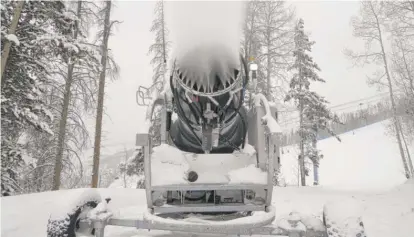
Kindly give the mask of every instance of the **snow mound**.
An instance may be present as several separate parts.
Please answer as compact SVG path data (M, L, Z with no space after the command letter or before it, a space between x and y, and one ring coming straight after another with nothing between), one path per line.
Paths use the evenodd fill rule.
M300 222L301 218L300 214L295 212L291 213L291 214L280 219L278 219L277 223L278 227L287 231L294 231L298 232L302 231L306 231L306 227L304 224Z

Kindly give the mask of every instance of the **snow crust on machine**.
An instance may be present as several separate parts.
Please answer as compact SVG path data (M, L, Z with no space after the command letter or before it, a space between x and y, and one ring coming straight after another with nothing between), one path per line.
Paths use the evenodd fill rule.
M282 133L282 130L280 126L274 118L272 117L269 103L265 97L264 95L259 93L259 94L254 95L254 100L255 106L260 106L261 102L262 102L265 109L266 114L261 118L262 122L266 125L271 133Z
M92 201L101 202L101 196L97 190L93 189L87 189L82 192L83 193L76 198L71 202L66 203L66 205L62 204L61 208L54 210L52 214L51 212L50 220L64 220L69 217L69 215L73 214L80 207L87 203Z
M198 218L198 217L194 215L189 218L181 220L163 218L146 212L144 214L144 219L150 221L166 223L175 224L179 224L185 226L191 226L197 223L198 225L215 226L220 226L224 227L234 225L241 225L239 226L248 225L252 225L255 223L265 222L269 220L273 220L275 215L275 210L272 206L268 212L260 211L258 212L254 212L251 216L247 216L242 218L238 218L225 221L219 221L207 220L202 218Z
M266 184L267 180L267 173L262 171L253 164L243 168L242 168L230 171L229 174L230 183L238 183L242 184L247 183L257 183Z
M247 154L251 156L253 156L256 152L255 148L251 145L249 144L245 144L244 148L243 148L242 152ZM239 151L234 151L237 152Z
M153 152L151 156L151 169L152 173L151 178L151 183L161 185L172 184L180 184L185 182L185 175L189 170L189 166L185 159L183 152L176 148L172 146L165 144L161 144L161 145L153 148Z
M87 212L87 217L94 220L105 220L109 218L113 215L108 209L108 205L106 200L103 200L93 209L88 213Z
M226 184L230 183L235 184L267 184L267 173L263 171L255 166L254 148L248 146L241 152L230 154L210 154L208 158L203 154L195 154L183 152L177 148L166 144L162 144L154 148L151 157L151 172L152 170L151 181L153 186L170 185L188 184L187 175L189 171L194 170L198 173L198 178L195 184Z

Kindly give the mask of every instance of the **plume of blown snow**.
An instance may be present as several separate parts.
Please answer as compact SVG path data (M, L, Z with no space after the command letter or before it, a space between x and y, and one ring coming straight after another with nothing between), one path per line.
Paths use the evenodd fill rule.
M173 43L172 54L172 59L176 60L179 70L183 73L185 77L191 80L191 85L203 86L204 90L211 90L217 74L224 84L234 76L234 69L239 67L240 40L242 35L242 23L244 19L244 13L245 3L242 1L175 1L170 3L170 13L171 20L170 24L171 34L171 40Z

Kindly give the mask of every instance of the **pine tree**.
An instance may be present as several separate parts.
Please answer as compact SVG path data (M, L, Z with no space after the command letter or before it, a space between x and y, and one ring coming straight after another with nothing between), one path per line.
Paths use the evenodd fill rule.
M83 174L83 166L79 156L89 144L89 132L85 125L85 121L92 113L92 109L96 107L96 97L95 93L97 86L97 80L99 76L99 48L87 39L91 26L96 20L95 14L97 10L94 4L86 1L79 1L67 3L68 11L66 15L77 20L76 27L78 31L78 37L73 42L74 47L78 48L79 54L73 54L72 57L76 63L70 63L63 57L59 59L50 60L49 71L50 75L50 79L48 83L44 85L45 93L42 100L51 111L54 118L51 129L57 135L53 137L44 136L32 130L26 131L28 138L26 149L27 153L36 160L36 166L29 176L25 176L32 184L33 191L44 191L52 188L54 174L56 165L56 160L58 147L61 147L61 155L59 161L61 164L60 174L62 182L61 186L64 188L72 188L80 181ZM63 133L64 139L59 142L57 138ZM66 125L64 129L60 126L64 118ZM62 117L65 106L66 108L66 118ZM69 67L73 67L69 75Z
M305 157L313 161L316 183L318 179L317 170L319 165L319 161L322 157L316 146L317 142L317 135L319 130L326 130L333 135L335 135L330 125L329 121L339 122L339 117L331 113L327 107L328 102L321 96L310 90L310 86L311 82L326 82L316 74L320 69L313 59L308 53L315 42L309 40L308 36L304 33L304 21L300 19L295 28L295 34L294 38L295 46L293 53L295 60L294 64L289 68L295 72L290 82L290 89L284 101L294 100L298 107L300 115L300 125L299 129L300 141L300 150L299 163L302 187L306 185L305 177L307 172L305 165Z
M93 9L90 8L89 3L78 0L74 9L75 15L72 17L76 19L73 32L74 33L67 36L70 41L71 47L68 47L66 58L56 65L56 71L59 71L64 80L63 98L61 102L59 118L58 134L56 150L56 156L54 170L53 191L60 188L62 168L65 157L70 158L69 154L73 154L73 147L68 146L69 141L68 138L75 138L75 145L79 145L76 138L83 135L89 136L82 127L82 118L77 118L73 119L77 109L84 108L89 111L94 103L94 93L88 89L94 90L96 86L96 80L101 68L99 57L102 53L98 51L98 47L88 42L86 38L87 32L85 21L92 20L95 15L90 13ZM76 125L68 123L71 119ZM76 122L81 122L81 126L77 126ZM71 129L67 129L69 125L72 125Z
M48 66L51 59L65 57L67 46L71 47L66 36L73 30L74 20L67 16L67 10L63 1L27 1L23 6L15 34L18 44L12 44L3 73L1 92L1 125L2 129L1 140L2 170L2 193L10 193L22 192L19 182L19 172L26 164L22 159L21 146L18 141L26 129L31 128L44 133L53 134L50 125L52 118L51 113L42 100L44 92L44 85L49 78L50 74ZM2 34L1 41L2 49L9 37L4 37L7 27L11 22L13 14L17 1L2 1L2 11L1 16Z

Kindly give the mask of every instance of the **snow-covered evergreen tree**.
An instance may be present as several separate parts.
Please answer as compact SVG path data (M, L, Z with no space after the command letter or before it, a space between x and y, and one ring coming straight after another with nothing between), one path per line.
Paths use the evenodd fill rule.
M2 171L2 194L9 193L22 192L18 182L20 169L24 168L26 162L22 159L21 146L18 142L25 129L32 128L44 133L53 134L49 126L52 118L51 113L42 100L44 89L43 85L47 82L50 75L48 64L50 59L64 56L67 50L77 50L65 37L73 30L74 19L67 15L67 10L63 1L29 1L24 4L17 27L15 37L2 37L7 33L7 28L11 21L17 1L2 1L3 8L1 14L2 35L1 40L2 49L6 40L14 39L1 82L1 126L2 130L1 139Z
M17 97L29 94L30 98L35 98L37 103L48 110L41 114L37 114L39 121L47 121L49 134L28 123L23 125L17 130L13 127L13 131L18 131L19 136L25 137L21 145L15 139L11 142L2 134L2 160L5 154L18 154L14 151L20 149L19 157L28 156L35 161L33 165L26 168L24 162L20 163L22 168L15 170L15 184L24 186L18 191L23 193L44 191L52 188L53 171L57 153L58 137L62 132L65 136L61 144L62 149L61 160L62 167L61 172L64 188L78 187L83 175L83 165L80 159L80 154L89 144L89 134L84 121L96 107L96 94L100 69L100 53L99 43L92 41L88 30L95 24L99 24L99 4L86 1L79 1L75 2L29 2L24 5L17 33L21 43L16 49L29 53L25 55L18 53L14 55L12 50L6 69L13 68L12 79L17 73L20 66L28 64L33 71L27 71L29 76L35 75L36 86L41 93L34 97L30 95L32 89L29 87L29 93L12 95ZM112 58L109 56L110 76L116 76L117 67ZM64 109L66 106L66 125L63 132L59 131ZM8 142L10 152L3 152L3 146ZM10 85L14 87L22 86L15 81L11 81ZM2 13L2 27L4 19L8 19L6 12ZM50 18L38 17L36 13L43 14ZM40 75L32 69L39 69ZM1 83L8 83L9 76L6 80ZM73 36L77 28L77 37ZM18 61L14 61L16 57L20 57ZM11 5L9 12L13 10ZM6 112L2 110L2 115Z
M300 19L295 28L295 34L294 39L295 45L295 49L293 53L295 61L289 70L294 70L295 72L290 82L290 89L284 101L294 100L298 107L300 114L300 123L299 134L301 139L300 144L301 155L299 161L302 185L306 186L305 177L306 170L305 167L305 158L310 159L314 166L315 178L317 183L317 169L319 165L319 161L322 157L317 148L317 135L319 130L325 130L339 139L332 130L330 122L340 123L338 116L332 113L327 107L328 101L315 92L310 90L310 86L312 82L326 82L316 72L321 70L309 54L312 46L316 42L310 41L304 30L304 21Z
M142 149L137 149L133 154L126 162L122 162L119 166L119 170L121 175L119 178L125 180L123 180L125 187L126 180L131 180L134 176L137 184L133 185L138 189L146 188L145 187L144 166L144 155Z

